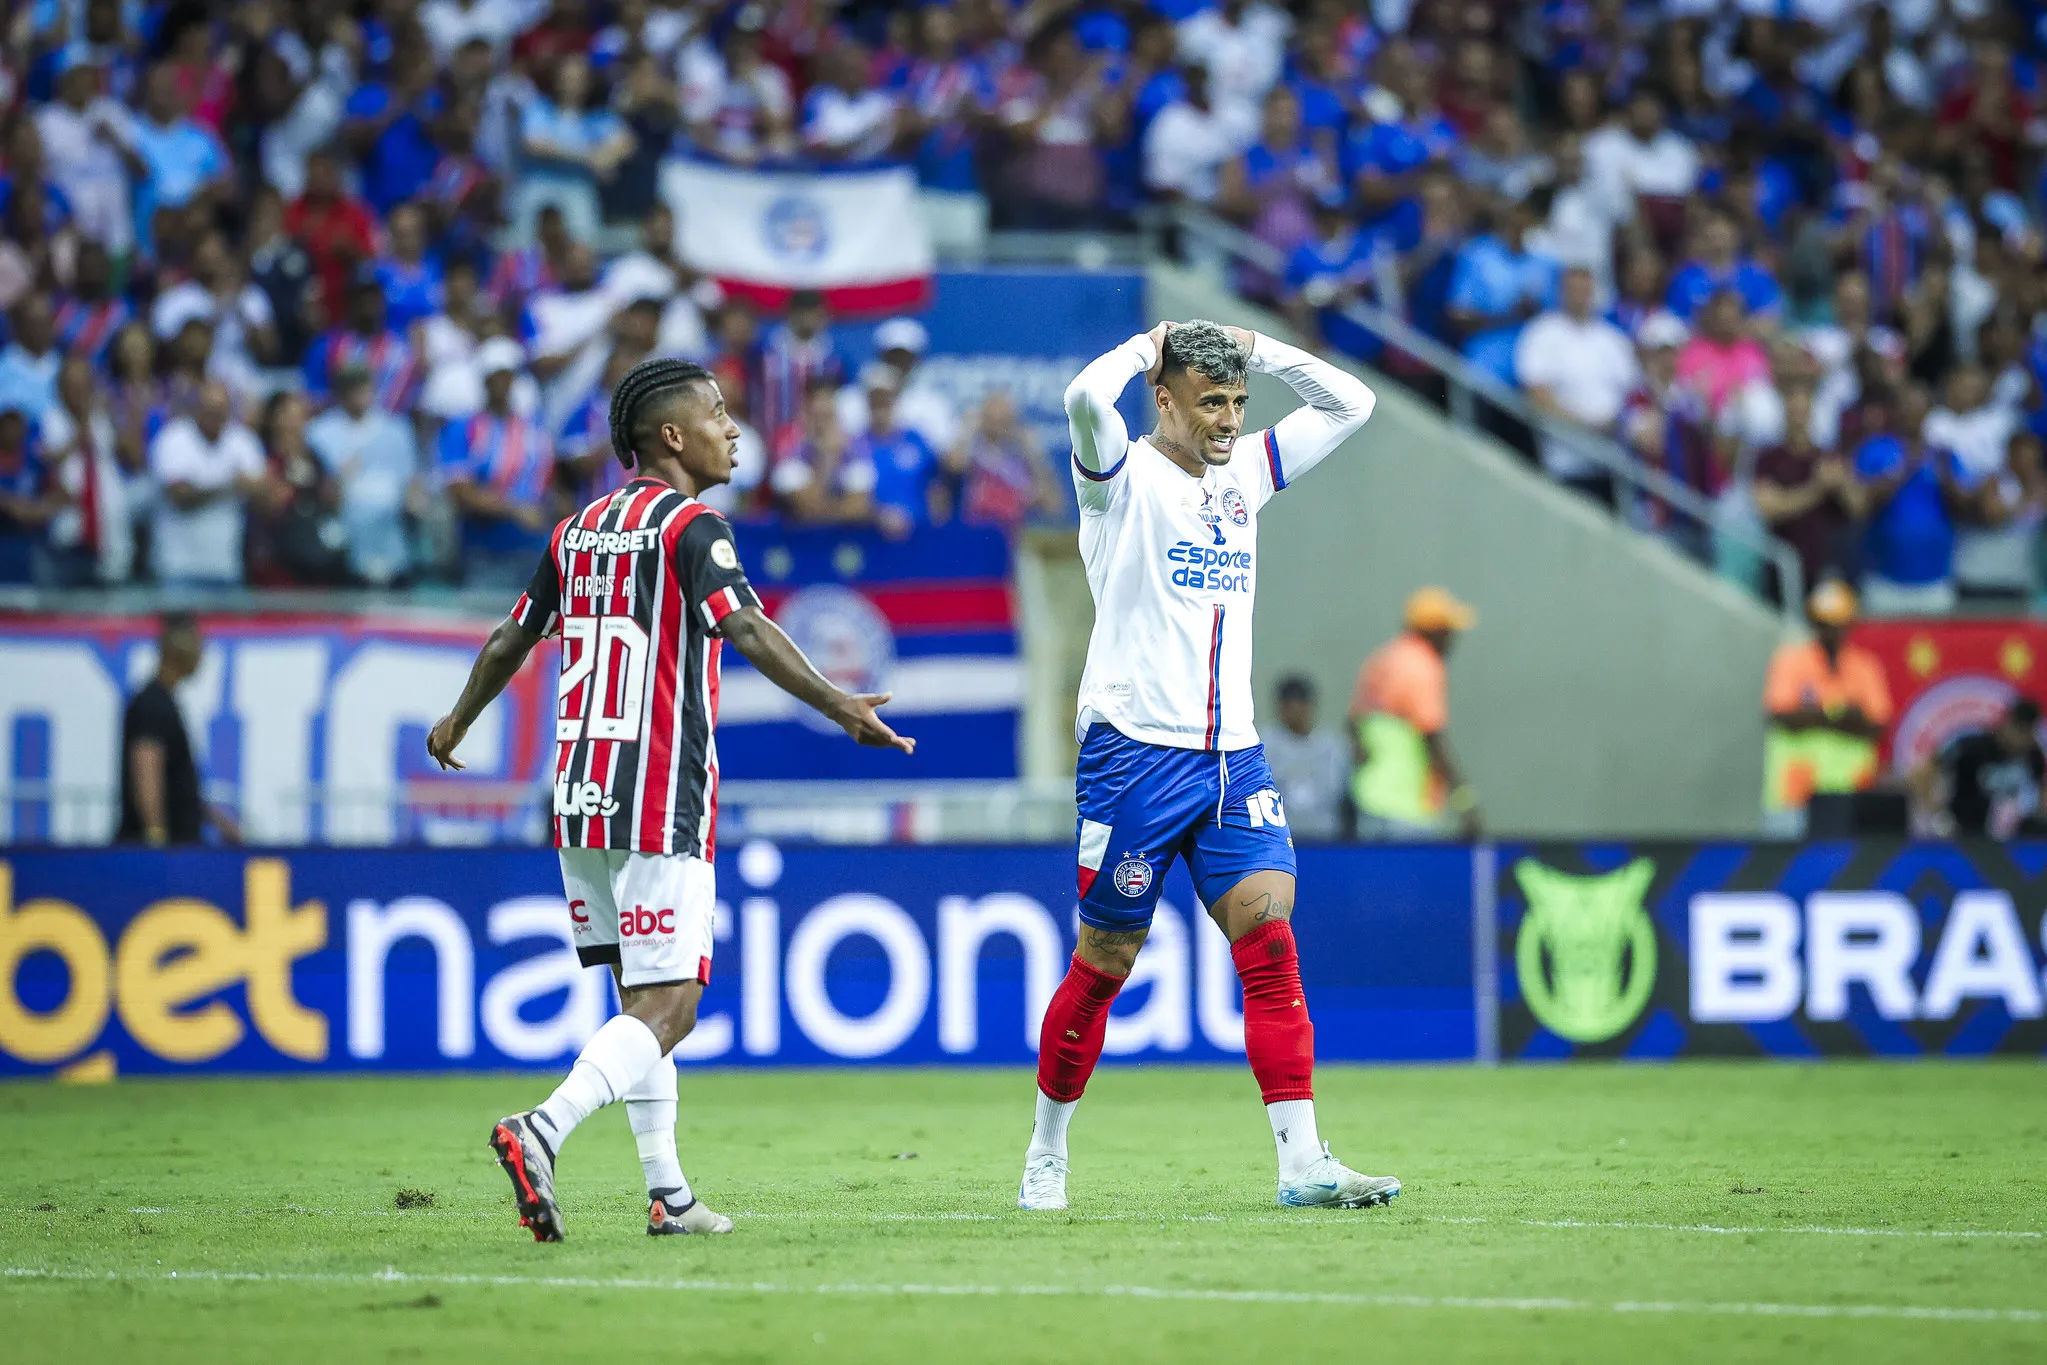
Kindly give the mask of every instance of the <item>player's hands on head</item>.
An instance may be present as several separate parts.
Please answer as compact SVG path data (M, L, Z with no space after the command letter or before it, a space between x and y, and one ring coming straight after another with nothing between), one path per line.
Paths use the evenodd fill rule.
M1255 348L1256 333L1248 329L1231 326L1224 329L1230 336L1243 346L1247 355Z
M1170 321L1161 321L1147 333L1147 337L1154 344L1156 358L1146 377L1148 382L1157 384L1163 365L1165 339L1168 331L1177 324Z
M896 734L875 712L889 701L892 694L878 694L847 694L837 708L833 717L856 743L866 747L893 748L907 755L915 752L916 740Z
M428 734L427 745L430 754L443 770L462 770L466 766L454 757L454 752L466 734L466 726L457 726L454 715L450 714L440 719Z

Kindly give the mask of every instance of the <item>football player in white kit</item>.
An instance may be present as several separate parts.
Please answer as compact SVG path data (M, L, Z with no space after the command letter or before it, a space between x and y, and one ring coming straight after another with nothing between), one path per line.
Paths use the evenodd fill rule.
M1200 321L1162 324L1090 363L1065 392L1081 518L1080 543L1097 611L1077 708L1079 947L1045 1014L1040 1041L1036 1117L1019 1192L1020 1208L1065 1209L1069 1121L1102 1050L1110 1008L1146 937L1165 873L1184 856L1201 900L1229 940L1243 989L1246 1052L1268 1110L1278 1155L1278 1203L1354 1207L1383 1204L1401 1191L1397 1178L1363 1176L1337 1161L1318 1137L1312 1096L1313 1032L1301 987L1293 931L1296 861L1283 810L1253 725L1251 622L1256 586L1256 515L1266 501L1312 468L1369 418L1376 397L1364 383L1302 350L1242 329ZM1281 377L1306 403L1274 426L1245 436L1248 372L1255 369ZM1158 411L1154 432L1133 442L1114 406L1127 384L1142 374Z

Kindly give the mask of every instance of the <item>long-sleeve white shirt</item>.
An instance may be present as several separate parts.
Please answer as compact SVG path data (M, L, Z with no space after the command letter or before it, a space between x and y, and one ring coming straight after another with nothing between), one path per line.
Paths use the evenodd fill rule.
M1257 574L1256 515L1268 499L1319 463L1372 414L1376 396L1363 382L1314 356L1258 334L1249 366L1282 378L1306 403L1272 427L1240 434L1228 464L1210 466L1196 479L1142 438L1132 441L1114 405L1127 384L1157 363L1156 347L1145 334L1134 337L1088 365L1065 391L1081 517L1080 545L1097 611L1079 697L1077 733L1100 720L1138 741L1179 748L1231 751L1257 744L1251 683L1253 609Z

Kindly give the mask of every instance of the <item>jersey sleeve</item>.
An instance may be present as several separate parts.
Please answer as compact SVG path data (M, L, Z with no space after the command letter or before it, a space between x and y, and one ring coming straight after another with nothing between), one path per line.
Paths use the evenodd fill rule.
M676 574L700 623L714 636L720 635L723 620L745 607L761 605L739 562L731 527L721 515L709 511L699 514L684 531L676 546Z
M1259 490L1268 498L1317 465L1371 417L1377 397L1365 383L1345 371L1305 351L1259 333L1250 358L1250 368L1279 377L1304 400L1304 405L1253 437Z
M1068 387L1064 399L1073 444L1073 476L1082 513L1099 513L1107 508L1125 465L1130 441L1125 424L1115 405L1131 380L1146 373L1159 359L1149 336L1139 334L1087 365Z
M533 635L544 637L556 634L559 628L562 587L558 552L565 521L558 524L526 589L515 604L510 614L513 621Z

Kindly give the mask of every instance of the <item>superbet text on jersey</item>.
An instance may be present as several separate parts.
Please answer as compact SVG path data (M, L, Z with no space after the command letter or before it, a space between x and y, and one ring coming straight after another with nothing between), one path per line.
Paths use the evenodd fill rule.
M718 776L715 736L722 642L718 625L735 610L760 604L739 563L729 524L704 504L660 481L642 476L562 522L512 617L529 631L562 636L554 800L554 840L558 847L713 857Z

